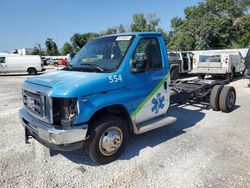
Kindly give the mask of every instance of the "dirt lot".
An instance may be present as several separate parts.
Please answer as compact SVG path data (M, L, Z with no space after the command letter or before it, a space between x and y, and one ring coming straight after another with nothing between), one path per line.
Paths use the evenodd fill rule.
M246 88L247 80L238 80L231 84L237 88L237 104L236 108L232 113L226 114L219 112L214 112L204 106L197 105L187 106L184 105L172 107L170 113L179 119L175 124L152 131L139 136L132 136L130 140L129 144L124 153L118 160L110 164L103 166L97 166L86 158L82 151L73 152L69 153L65 152L51 152L34 140L30 145L24 145L24 137L23 128L19 122L18 111L22 107L21 92L21 85L27 76L13 75L15 76L0 76L0 187L179 187L250 187L250 88Z

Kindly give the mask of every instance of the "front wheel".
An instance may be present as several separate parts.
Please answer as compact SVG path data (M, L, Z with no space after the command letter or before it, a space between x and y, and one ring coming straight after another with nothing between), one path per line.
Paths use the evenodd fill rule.
M90 126L90 135L88 139L85 143L84 148L87 155L93 160L100 164L106 164L111 162L117 159L121 154L125 146L128 139L128 135L129 135L127 126L121 118L113 115L108 115L105 117L101 118L93 123L91 128Z

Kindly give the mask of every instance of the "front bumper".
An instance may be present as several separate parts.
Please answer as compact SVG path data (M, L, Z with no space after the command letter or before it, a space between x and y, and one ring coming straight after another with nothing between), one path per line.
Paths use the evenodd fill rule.
M37 141L51 149L56 150L67 151L71 151L75 150L80 149L83 147L83 141L86 140L87 136L88 125L86 124L81 125L72 127L68 129L58 129L51 125L47 123L41 121L37 119L30 115L28 111L24 108L22 108L19 112L19 114L23 127L24 125L26 136L31 136L37 140Z

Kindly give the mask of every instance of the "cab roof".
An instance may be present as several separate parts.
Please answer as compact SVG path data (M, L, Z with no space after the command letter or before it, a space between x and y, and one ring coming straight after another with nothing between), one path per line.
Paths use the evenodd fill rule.
M140 36L155 35L159 36L163 35L159 32L130 32L126 33L119 33L117 34L105 35L97 38L101 38L109 36L125 36L129 35Z

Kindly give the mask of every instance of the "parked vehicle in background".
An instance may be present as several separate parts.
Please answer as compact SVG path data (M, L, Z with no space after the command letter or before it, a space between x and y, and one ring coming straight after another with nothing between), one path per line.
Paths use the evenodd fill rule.
M41 59L43 63L44 66L47 66L48 64L47 60L48 61L49 60L44 57L41 57Z
M245 64L246 54L243 56L241 51L236 49L234 50L220 50L202 51L194 52L193 64L193 68L192 73L198 74L198 77L204 79L206 75L210 75L213 77L224 76L228 79L232 81L235 74L239 73L243 73L245 69Z
M57 61L58 63L58 65L67 65L68 63L67 58L63 59Z
M72 52L68 54L67 53L67 58L69 64L70 62L76 54L76 52Z
M175 52L169 52L168 55L170 67L171 73L171 79L174 80L178 79L180 74L183 73L187 73L192 71L192 67L193 55L191 52L182 52L179 51Z
M23 72L27 72L31 75L35 75L38 72L44 71L46 69L43 67L43 63L40 57L41 56L31 55L26 55L8 54L2 55L4 54L0 55L0 73L6 73Z

